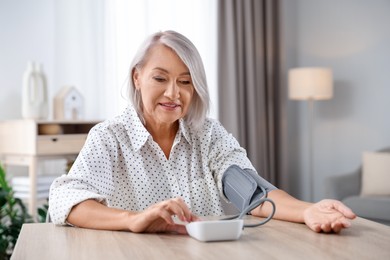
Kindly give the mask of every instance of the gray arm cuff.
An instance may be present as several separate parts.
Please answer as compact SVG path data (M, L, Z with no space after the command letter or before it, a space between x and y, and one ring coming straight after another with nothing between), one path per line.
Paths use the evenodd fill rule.
M233 165L228 167L224 173L222 179L223 191L228 200L234 204L241 213L245 209L256 199L266 196L268 192L277 188L261 177L254 171L250 169L241 169L238 165Z

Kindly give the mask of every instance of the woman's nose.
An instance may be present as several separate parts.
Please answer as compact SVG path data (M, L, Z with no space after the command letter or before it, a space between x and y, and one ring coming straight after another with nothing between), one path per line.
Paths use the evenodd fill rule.
M164 95L172 100L178 99L180 96L180 90L176 83L177 82L172 82L172 83L168 85L166 90L164 94Z

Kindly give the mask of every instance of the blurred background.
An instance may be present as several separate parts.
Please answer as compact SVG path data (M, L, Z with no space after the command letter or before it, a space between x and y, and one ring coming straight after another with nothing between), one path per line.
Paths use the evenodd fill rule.
M390 145L390 122L388 114L390 110L390 15L390 0L293 0L267 1L276 10L272 19L277 22L273 32L276 38L273 53L277 71L273 88L278 90L278 102L274 104L278 123L274 131L278 132L277 148L274 152L277 171L274 179L277 184L298 198L317 201L328 195L324 184L329 177L340 175L358 169L364 151L374 151ZM124 98L130 63L135 51L147 35L160 30L177 30L191 39L198 48L204 62L212 101L210 117L222 119L224 85L222 80L237 71L221 70L223 57L229 56L229 52L222 52L228 43L221 40L224 30L229 29L230 21L221 19L225 7L232 2L234 11L241 1L205 0L154 0L132 1L76 0L0 0L0 105L0 120L21 119L22 78L29 60L41 63L46 76L50 106L49 120L52 116L52 99L63 86L70 85L78 89L85 99L85 120L102 120L118 115L128 102ZM333 99L315 102L312 133L313 137L313 150L309 148L308 103L288 99L288 71L293 67L327 67L333 69ZM312 157L314 182L314 198L310 198L309 167L310 153ZM256 29L256 17L263 17L264 9L254 9L250 12L254 18L248 21ZM239 40L245 28L237 26L232 38ZM252 161L263 161L250 154ZM240 135L228 126L234 135ZM243 146L247 148L245 143L238 137ZM229 123L223 118L222 124ZM245 89L246 84L238 86Z

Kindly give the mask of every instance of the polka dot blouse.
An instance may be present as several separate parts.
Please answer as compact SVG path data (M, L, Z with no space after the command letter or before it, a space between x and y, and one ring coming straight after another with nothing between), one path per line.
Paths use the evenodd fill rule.
M57 178L51 186L49 202L50 216L55 224L65 224L68 215L73 206L87 199L94 199L108 206L133 211L141 211L153 204L175 197L182 197L192 212L198 216L217 215L223 215L221 200L223 196L221 179L226 168L233 164L254 170L246 155L245 149L241 148L235 138L226 131L218 121L207 118L201 131L195 131L181 119L179 129L177 133L168 159L141 122L135 111L132 107L128 107L122 114L112 120L108 120L97 125L91 129L85 144L68 174ZM269 189L275 188L264 180Z

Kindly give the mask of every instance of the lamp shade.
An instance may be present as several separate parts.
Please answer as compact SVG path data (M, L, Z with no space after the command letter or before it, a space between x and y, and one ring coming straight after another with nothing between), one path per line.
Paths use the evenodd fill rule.
M288 79L289 85L289 99L306 100L310 99L317 100L331 99L333 95L333 83L332 70L328 68L321 68L310 67L306 68L294 68L289 71L289 75Z

